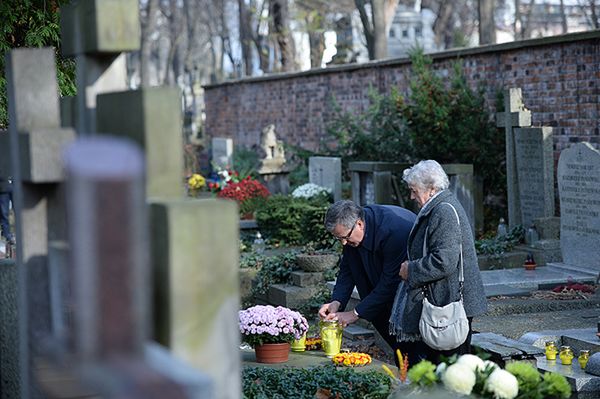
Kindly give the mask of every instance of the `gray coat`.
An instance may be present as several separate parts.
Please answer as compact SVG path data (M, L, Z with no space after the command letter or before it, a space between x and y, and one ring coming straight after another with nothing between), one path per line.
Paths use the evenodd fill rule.
M429 284L428 297L436 306L443 306L459 299L459 266L460 240L462 239L463 252L464 282L463 294L465 310L468 318L486 313L487 304L474 245L474 239L466 213L454 195L446 189L426 204L419 214L408 239L408 298L402 324L406 333L419 333L418 325L422 308L422 288ZM456 216L451 207L441 202L451 203L455 208L460 218L460 231ZM423 255L423 246L427 230L427 254Z

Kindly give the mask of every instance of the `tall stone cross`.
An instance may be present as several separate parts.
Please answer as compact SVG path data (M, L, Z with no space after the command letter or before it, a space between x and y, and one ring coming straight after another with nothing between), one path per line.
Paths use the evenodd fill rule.
M38 397L36 383L31 377L33 360L52 344L53 324L50 302L51 296L49 260L49 243L66 239L66 220L61 183L63 179L62 149L76 138L73 129L60 128L59 100L53 49L16 49L7 54L6 71L8 93L10 148L14 181L14 204L16 220L18 286L19 346L19 388L21 397Z
M127 90L126 56L124 52L136 50L140 47L140 30L138 0L107 1L95 0L73 0L67 5L61 6L61 22L62 54L67 57L74 57L76 61L76 74L77 96L73 98L63 98L62 103L63 124L75 127L79 135L86 135L96 132L96 98L99 93Z
M522 224L520 204L519 187L517 171L517 162L515 144L515 128L531 126L531 112L526 109L522 101L521 88L510 88L504 92L504 107L505 111L496 114L496 127L505 127L506 155L507 191L508 209L508 214L509 228Z
M125 137L137 143L143 150L146 161L146 204L150 206L150 230L146 232L151 244L149 251L152 261L154 339L168 348L176 356L211 377L214 382L216 399L241 398L238 314L239 305L238 250L239 223L237 208L233 202L217 200L192 201L184 197L184 189L181 94L176 87L154 87L135 90L116 89L109 92L94 92L94 112L83 126L93 132ZM124 12L113 14L115 1L79 0L68 7L60 22L65 27L74 26L81 33L74 50L79 72L81 62L90 67L90 62L97 58L99 63L107 53L112 57L134 45L118 35L136 30L130 24L139 26L139 22L120 17ZM125 13L138 15L137 1L124 0L122 8L133 3L132 9ZM78 93L88 93L89 85L78 82ZM93 37L97 39L94 45L87 44ZM104 25L105 18L110 18L111 24ZM111 29L98 31L100 25Z

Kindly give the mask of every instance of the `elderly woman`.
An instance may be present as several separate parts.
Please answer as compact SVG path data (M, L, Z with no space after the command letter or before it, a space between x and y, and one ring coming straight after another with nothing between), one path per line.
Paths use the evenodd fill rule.
M391 326L401 330L402 334L398 336L419 337L419 325L424 295L436 306L443 306L460 299L459 278L459 270L462 244L462 260L464 272L463 303L469 323L469 331L466 341L457 348L444 351L434 349L424 344L428 359L436 363L440 361L440 355L447 356L468 353L470 349L472 317L485 313L487 305L475 250L473 236L466 213L456 197L448 190L449 180L441 166L435 160L424 160L403 172L403 180L407 183L411 193L411 199L415 200L420 208L417 218L408 239L408 260L401 264L399 275L407 283L406 290L408 295L397 295L396 302L403 301L402 305L394 308L402 309L396 320L390 319Z

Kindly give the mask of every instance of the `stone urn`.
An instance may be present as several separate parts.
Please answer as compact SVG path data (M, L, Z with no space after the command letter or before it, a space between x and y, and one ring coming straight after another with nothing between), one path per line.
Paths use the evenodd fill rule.
M339 259L339 255L335 253L317 253L309 254L303 253L296 256L296 261L298 265L303 271L308 272L322 272L334 268L337 264Z

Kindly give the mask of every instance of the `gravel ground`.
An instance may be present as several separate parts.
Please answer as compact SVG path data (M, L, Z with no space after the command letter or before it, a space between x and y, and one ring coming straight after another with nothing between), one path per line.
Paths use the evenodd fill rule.
M499 334L512 339L517 339L528 332L548 330L596 328L600 319L600 310L597 306L593 308L583 309L574 309L558 311L527 313L490 316L486 315L475 318L473 322L473 330L480 332L491 332Z

